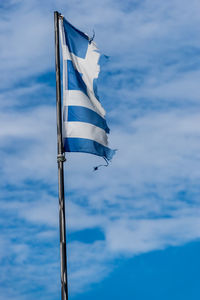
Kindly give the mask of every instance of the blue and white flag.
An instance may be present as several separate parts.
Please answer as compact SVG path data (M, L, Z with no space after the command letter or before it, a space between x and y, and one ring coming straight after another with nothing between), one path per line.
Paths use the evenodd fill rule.
M107 134L110 132L105 119L105 112L99 100L97 93L97 80L100 69L99 61L100 57L99 51L95 43L84 33L80 31L73 26L66 20L63 17L60 21L60 26L63 61L63 140L65 152L84 152L93 154L104 157L106 159L110 161L116 150L111 150L108 146L108 141Z

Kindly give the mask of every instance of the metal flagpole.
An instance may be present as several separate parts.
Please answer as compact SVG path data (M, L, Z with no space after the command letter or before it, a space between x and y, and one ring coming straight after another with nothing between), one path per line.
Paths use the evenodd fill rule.
M67 272L67 263L66 244L66 240L65 217L65 208L64 185L64 173L63 166L65 159L63 148L62 139L62 119L61 96L61 92L60 69L60 60L59 37L59 18L60 14L56 11L54 13L54 19L55 41L55 55L56 77L56 97L57 119L57 151L58 173L58 180L59 202L59 214L60 236L60 250L61 272L61 294L62 300L68 300L68 293Z

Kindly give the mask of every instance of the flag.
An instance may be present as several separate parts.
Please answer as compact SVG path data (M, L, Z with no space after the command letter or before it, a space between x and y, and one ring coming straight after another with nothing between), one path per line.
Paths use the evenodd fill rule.
M110 160L116 151L111 149L108 146L108 139L107 135L110 131L105 120L105 111L100 102L97 92L97 80L100 70L99 60L100 58L100 53L96 45L92 39L84 33L77 29L62 17L60 21L60 27L63 62L63 143L65 152L82 152L89 153L104 157L106 160Z

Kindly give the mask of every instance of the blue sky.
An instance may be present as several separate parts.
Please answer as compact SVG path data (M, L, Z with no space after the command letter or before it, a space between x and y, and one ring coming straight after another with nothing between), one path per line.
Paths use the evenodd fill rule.
M92 36L95 30L95 40L101 51L110 57L101 74L99 92L103 105L107 111L107 121L111 130L110 147L119 149L109 168L100 168L98 172L92 172L93 167L103 162L100 158L85 154L68 154L65 168L68 246L69 284L70 300L88 299L125 299L144 300L148 299L195 300L200 297L199 279L200 217L199 195L200 169L200 103L199 81L200 75L200 36L199 1L174 0L164 1L157 0L135 1L94 0L42 1L9 0L0 2L0 37L1 41L0 66L1 79L0 84L0 152L1 156L0 179L0 299L32 300L37 299L55 300L60 298L59 242L57 186L55 96L53 11L58 10L76 27Z

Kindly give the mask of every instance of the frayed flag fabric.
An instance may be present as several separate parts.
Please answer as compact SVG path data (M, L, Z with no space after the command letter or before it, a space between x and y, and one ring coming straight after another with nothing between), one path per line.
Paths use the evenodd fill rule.
M84 33L72 26L67 20L62 17L60 20L60 26L61 40L63 59L63 142L65 152L82 152L89 153L101 156L107 160L111 160L116 150L109 149L108 144L108 139L107 134L110 132L105 119L105 111L100 103L97 91L97 80L100 70L99 60L100 58L100 53L96 45L92 39Z

